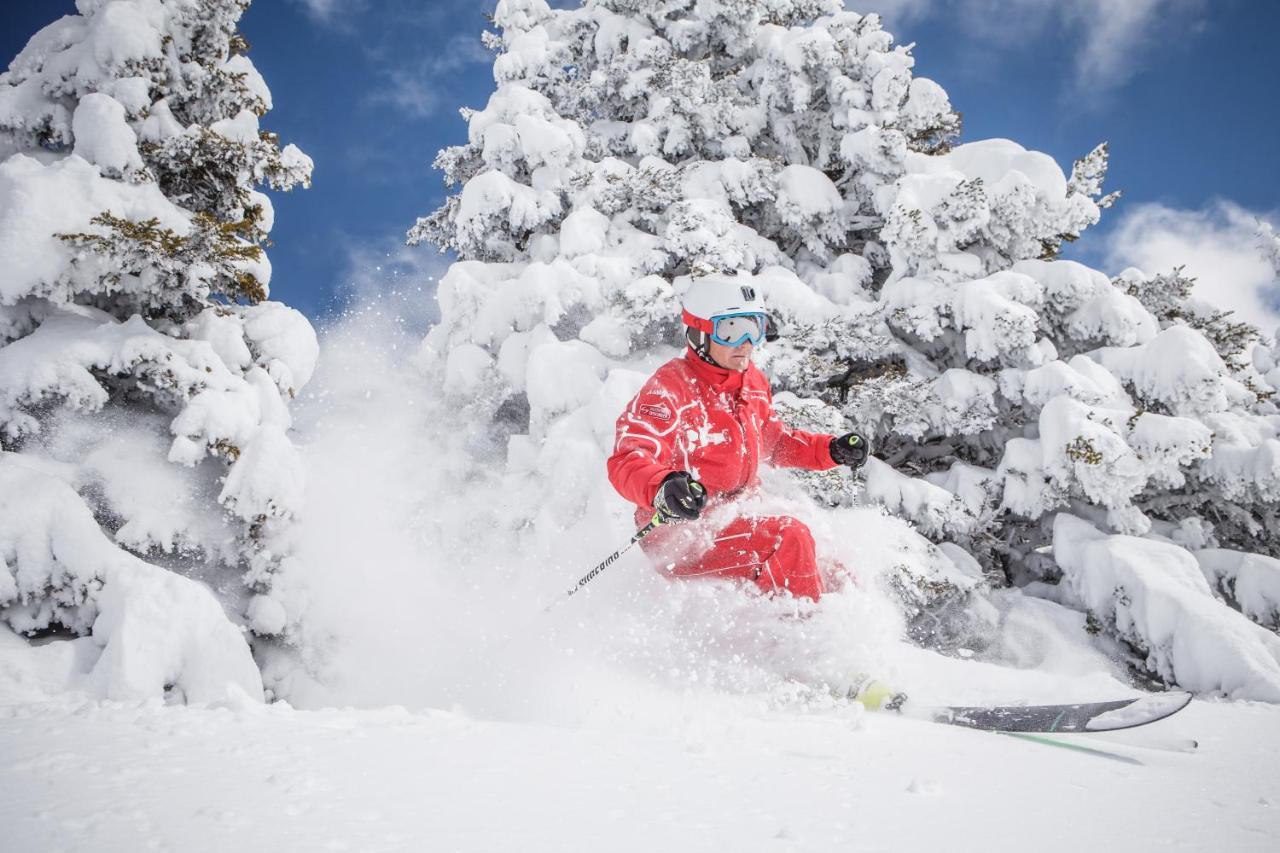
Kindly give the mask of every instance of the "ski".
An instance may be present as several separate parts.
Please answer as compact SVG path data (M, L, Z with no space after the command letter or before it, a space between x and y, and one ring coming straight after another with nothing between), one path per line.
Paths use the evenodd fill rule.
M984 730L1019 733L1099 732L1126 729L1149 724L1166 718L1186 707L1192 697L1190 693L1172 692L1112 701L1075 704L1008 706L956 706L925 709L925 714L935 722Z

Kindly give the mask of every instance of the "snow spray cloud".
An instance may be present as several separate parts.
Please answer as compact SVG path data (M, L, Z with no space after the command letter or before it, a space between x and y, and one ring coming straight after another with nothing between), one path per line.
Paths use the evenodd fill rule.
M272 662L266 675L281 695L298 705L457 707L486 717L581 722L599 715L643 719L653 726L680 713L677 698L697 689L722 701L776 702L794 691L847 680L864 668L882 671L903 627L887 597L873 591L830 596L815 612L790 600L773 600L720 583L671 584L652 571L638 551L628 554L570 603L544 615L541 609L627 538L630 510L601 480L588 517L519 532L504 525L503 506L520 499L497 458L488 476L461 475L454 464L477 428L443 406L414 362L423 319L431 314L433 271L419 268L417 278L389 265L358 277L351 306L322 331L323 355L317 376L299 406L297 425L309 475L306 513L300 527L299 560L282 585L299 615L300 663ZM780 497L767 509L802 515L812 522L821 547L847 564L889 564L865 549L900 547L912 537L904 524L867 508L817 514L808 498L779 478ZM852 548L838 528L875 531Z
M566 483L564 488L593 490L583 518L542 517L533 527L518 529L508 520L526 496L500 456L481 475L459 463L485 425L471 424L436 398L415 360L436 277L425 268L419 280L384 273L385 287L370 273L347 311L323 329L321 367L299 406L297 423L308 472L307 511L299 527L298 558L279 585L299 617L299 657L268 662L266 678L280 695L299 706L342 705L453 709L491 719L658 730L706 723L727 708L752 711L800 700L821 706L830 701L823 688L844 686L860 672L874 673L926 700L980 699L982 690L1018 683L1007 695L1061 696L1060 674L1088 676L1093 689L1110 680L1095 652L1064 642L1071 626L1047 629L1044 615L1015 602L1006 612L1014 665L1048 667L1042 676L983 666L979 679L959 661L924 652L905 642L902 615L885 582L898 565L928 566L937 552L906 523L872 507L817 508L790 474L765 471L767 498L744 510L797 516L810 525L821 558L854 569L857 584L817 605L765 597L723 582L667 582L635 548L578 595L547 614L542 610L627 538L631 511L604 482L602 449L597 483Z

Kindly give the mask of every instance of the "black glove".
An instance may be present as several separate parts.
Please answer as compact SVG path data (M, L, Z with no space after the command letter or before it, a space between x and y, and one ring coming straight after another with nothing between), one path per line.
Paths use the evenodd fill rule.
M669 474L662 482L655 496L654 506L664 522L674 519L692 520L698 518L706 502L706 489L688 473L682 471Z
M866 439L853 432L832 439L830 445L830 453L833 460L840 465L846 465L854 469L860 468L866 461L870 454L870 446Z

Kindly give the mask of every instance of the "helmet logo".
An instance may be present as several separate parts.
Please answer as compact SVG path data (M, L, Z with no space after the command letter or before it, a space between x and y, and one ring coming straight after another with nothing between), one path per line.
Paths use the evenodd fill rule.
M754 300L756 296L754 288L747 286L741 286L740 291L744 299L749 302Z

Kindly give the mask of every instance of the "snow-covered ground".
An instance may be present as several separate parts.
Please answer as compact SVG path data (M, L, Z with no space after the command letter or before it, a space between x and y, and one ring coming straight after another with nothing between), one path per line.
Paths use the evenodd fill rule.
M671 695L668 720L634 720L624 696L607 696L587 725L563 726L486 721L458 712L392 709L297 711L281 705L210 708L67 701L0 707L0 814L5 850L24 851L474 851L1192 850L1271 851L1280 843L1280 711L1270 705L1199 703L1151 730L1163 738L1196 738L1201 746L1192 753L1103 744L1142 763L1130 764L983 733L873 714L773 712Z
M31 646L6 630L0 636L0 824L4 851L466 851L1113 850L1273 850L1280 846L1280 707L1262 704L1199 701L1170 719L1138 731L1076 740L1141 762L1133 763L838 705L802 687L869 669L924 703L1081 701L1134 694L1122 670L1082 628L1082 614L1013 592L996 597L994 650L971 659L938 656L901 642L902 616L874 583L874 566L892 563L905 543L902 524L870 508L842 510L814 520L819 543L862 571L864 588L830 596L808 615L723 585L665 582L633 551L551 615L540 608L617 544L627 509L610 506L562 534L515 549L503 535L474 530L475 498L449 500L448 462L423 437L431 403L412 381L407 342L385 324L398 310L390 304L358 316L328 334L321 378L299 421L310 477L299 553L307 570L286 591L307 606L306 673L294 662L268 661L267 679L294 702L261 705L241 695L209 707L102 701L86 675L100 652L90 637ZM1171 749L1198 740L1194 753Z

